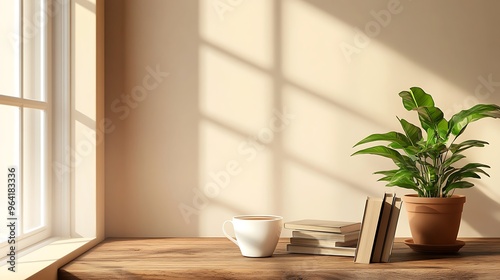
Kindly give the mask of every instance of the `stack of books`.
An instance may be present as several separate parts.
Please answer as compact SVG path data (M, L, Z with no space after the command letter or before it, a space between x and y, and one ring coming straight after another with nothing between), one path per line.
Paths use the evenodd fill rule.
M389 193L385 193L383 198L368 197L366 201L359 238L354 261L357 263L369 263L388 262L391 254L399 215L402 204L402 200L394 194Z
M313 254L324 255L347 256L355 257L355 253L361 226L361 222L351 222L335 221L307 219L285 223L284 227L288 229L292 229L292 236L288 245L287 243L287 251L292 253Z

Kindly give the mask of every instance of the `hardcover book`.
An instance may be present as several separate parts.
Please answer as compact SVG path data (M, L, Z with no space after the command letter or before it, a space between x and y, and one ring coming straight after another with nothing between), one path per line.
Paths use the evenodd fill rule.
M382 262L389 262L390 256L391 255L395 237L396 230L402 204L402 199L399 197L395 197L394 203L392 208L389 225L387 230L386 237L384 244L384 248L382 252L381 261Z
M361 223L357 222L333 221L327 220L323 220L305 219L303 220L294 221L290 222L286 222L284 225L285 228L295 230L304 230L325 232L336 233L345 233L350 232L359 231L361 227Z
M353 247L338 247L326 248L318 247L302 246L290 244L288 244L287 247L287 251L293 253L311 254L322 255L346 256L348 256L353 257L355 253L355 248Z
M379 219L383 203L383 200L379 198L368 197L366 201L365 206L360 233L358 244L355 254L355 259L353 260L357 263L370 263L371 261L372 252L375 242L375 237L377 232L378 224Z
M359 263L388 262L391 254L398 220L402 202L401 198L397 197L393 194L386 193L383 198L368 197L366 201L359 238L358 245L356 249L354 262Z
M377 233L376 233L374 246L372 254L371 261L372 262L376 263L381 261L382 253L384 247L384 243L386 239L386 235L388 226L389 225L390 217L392 210L392 206L396 195L390 193L386 193L384 199L379 219L379 223L377 229Z
M334 241L326 239L315 239L303 238L293 237L291 238L290 239L290 244L296 245L307 246L322 247L326 248L335 247L355 247L357 244L357 240L345 241L347 242Z
M358 240L359 235L359 231L355 231L343 234L335 233L331 233L315 231L303 231L295 230L293 231L292 232L292 237L304 238L311 239L322 239L326 240L342 242L346 242L354 240Z

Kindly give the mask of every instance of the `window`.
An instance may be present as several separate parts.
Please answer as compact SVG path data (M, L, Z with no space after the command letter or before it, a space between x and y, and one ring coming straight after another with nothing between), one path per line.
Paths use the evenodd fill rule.
M0 2L0 107L0 192L0 279L57 279L57 268L104 239L104 147L103 143L104 105L104 0L9 0ZM16 274L9 269L11 264L5 261L10 229L4 226L8 216L8 167L18 167L16 176L19 188L16 192L17 217L16 238Z
M0 199L0 218L6 220L12 227L0 226L0 247L2 256L6 255L9 236L12 240L14 230L16 237L16 249L21 249L50 236L49 197L51 177L48 166L51 160L51 105L52 96L48 86L47 40L48 19L46 0L13 0L0 2L0 34L2 38L0 48L0 172L1 192ZM14 191L8 191L8 178L18 186Z

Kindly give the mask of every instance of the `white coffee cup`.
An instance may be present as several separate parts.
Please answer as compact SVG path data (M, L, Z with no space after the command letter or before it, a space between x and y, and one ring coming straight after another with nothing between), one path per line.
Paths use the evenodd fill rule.
M226 220L223 224L222 229L225 236L239 247L242 255L246 257L268 257L272 255L278 243L283 225L283 218L279 216L269 215L244 215L242 216L236 216L231 220ZM232 237L226 232L225 227L227 223L232 223L236 239Z

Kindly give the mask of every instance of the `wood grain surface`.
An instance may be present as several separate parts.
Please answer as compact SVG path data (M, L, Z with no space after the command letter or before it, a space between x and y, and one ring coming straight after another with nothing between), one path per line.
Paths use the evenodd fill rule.
M286 238L281 239L273 256L266 258L250 258L242 257L237 246L225 238L163 238L113 239L106 240L59 270L59 279L500 279L500 238L490 239L460 239L467 243L458 253L441 255L417 253L413 251L399 239L395 243L390 263L355 264L352 257L323 256L295 254L287 253L285 248L290 239Z

